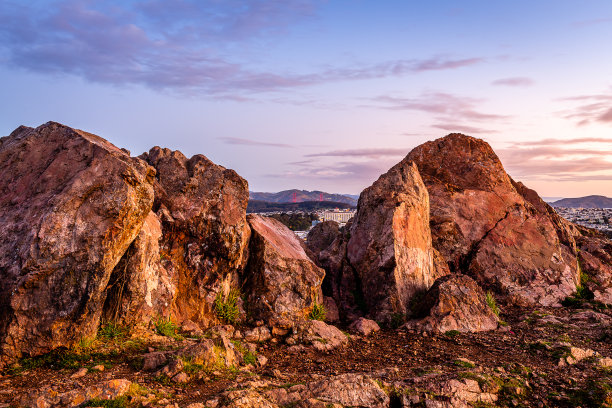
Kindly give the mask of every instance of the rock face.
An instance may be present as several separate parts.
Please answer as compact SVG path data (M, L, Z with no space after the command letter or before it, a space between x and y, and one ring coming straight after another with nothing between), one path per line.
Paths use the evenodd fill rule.
M577 237L577 241L580 251L578 254L578 259L581 272L581 285L585 286L592 292L595 300L612 306L612 241L600 236L588 236L586 230L584 235Z
M321 290L321 286L325 273L321 268L317 267L307 255L298 239L293 232L277 220L256 215L248 215L248 221L251 228L250 252L249 263L245 273L244 285L249 311L255 319L265 320L269 326L284 329L292 327L296 321L305 319L315 303L323 303L323 296Z
M155 147L140 157L158 170L154 185L155 192L154 215L150 216L150 232L144 231L141 238L126 255L125 261L129 269L127 286L136 290L141 300L139 308L170 317L179 322L189 320L203 327L209 326L214 319L213 306L217 294L226 297L232 288L238 288L239 273L246 265L249 230L246 220L246 208L248 200L248 184L235 172L215 164L202 155L196 155L188 160L181 152ZM157 300L147 297L154 291L158 292ZM123 273L120 266L114 273L119 277ZM144 280L150 286L143 287ZM158 303L152 307L150 302Z
M427 190L421 179L417 168L413 163L402 161L379 178L376 182L361 193L356 214L350 232L350 236L347 246L347 260L357 272L366 304L375 320L389 320L392 314L407 314L410 298L418 292L428 289L441 272L436 269L429 225L429 200Z
M576 257L568 231L554 217L538 208L537 194L513 182L505 172L501 163L489 145L484 141L460 134L452 134L445 137L422 145L414 149L404 160L415 162L429 192L433 243L447 261L452 271L463 272L475 277L480 284L493 288L506 295L513 303L526 305L531 304L554 305L574 291L578 280Z
M324 221L316 225L309 231L306 242L307 247L314 253L317 254L329 247L338 236L340 232L339 224L334 221Z
M473 279L465 275L451 274L438 279L415 307L414 317L425 317L421 320L409 322L407 327L425 331L430 331L442 333L452 330L463 332L477 332L497 329L499 319L485 300L485 295L482 290Z
M0 150L0 303L0 329L1 365L20 357L23 353L40 354L59 346L68 346L96 332L105 299L105 290L113 270L140 230L153 205L153 179L156 171L141 160L133 158L100 137L56 123L50 122L35 129L20 127L9 136L1 139Z

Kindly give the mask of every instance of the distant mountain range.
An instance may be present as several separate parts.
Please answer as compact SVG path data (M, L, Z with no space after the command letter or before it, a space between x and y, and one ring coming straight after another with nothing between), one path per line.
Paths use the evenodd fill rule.
M261 192L256 192L250 191L250 200L263 201L273 203L287 203L313 201L328 201L348 204L352 206L356 206L358 196L353 195L333 194L320 191L311 191L292 189L275 193Z
M293 203L293 202L278 203L255 200L249 200L247 209L247 213L277 212L298 211L304 211L309 212L326 209L332 209L336 208L341 209L355 208L353 205L341 202L325 201L306 201Z
M607 197L598 195L592 195L588 196L575 198L566 198L550 203L554 207L577 208L612 208L612 198Z

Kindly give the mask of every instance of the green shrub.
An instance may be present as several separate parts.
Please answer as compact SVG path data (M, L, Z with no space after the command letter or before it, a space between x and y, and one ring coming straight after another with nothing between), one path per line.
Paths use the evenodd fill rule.
M450 330L443 333L448 337L453 338L460 334L461 333L457 330Z
M98 337L107 340L122 340L128 337L130 331L128 327L115 322L108 322L101 325L98 332Z
M486 302L496 316L498 316L499 318L500 310L492 293L491 292L487 292L485 298Z
M214 311L218 319L226 323L231 324L235 324L238 320L240 311L238 305L238 300L240 296L240 291L236 289L232 289L225 297L221 291L217 295L214 302Z
M244 363L248 365L248 364L255 365L257 361L257 357L256 354L255 354L250 351L246 351L243 356L244 362Z
M322 321L325 320L326 314L326 310L324 305L320 304L315 301L311 310L308 316L309 320L318 320Z
M87 407L93 407L116 408L128 408L128 402L127 397L120 397L113 399L109 400L99 399L93 399L87 402L84 406Z
M180 341L183 337L178 333L179 328L170 318L166 319L167 318L160 317L155 324L156 332L161 335L172 338Z

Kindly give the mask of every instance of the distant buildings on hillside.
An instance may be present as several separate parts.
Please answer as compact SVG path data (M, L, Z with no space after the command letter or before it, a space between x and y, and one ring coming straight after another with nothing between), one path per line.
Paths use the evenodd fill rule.
M604 232L608 233L612 233L612 209L608 208L567 208L557 207L555 209L559 215L568 220L577 224Z

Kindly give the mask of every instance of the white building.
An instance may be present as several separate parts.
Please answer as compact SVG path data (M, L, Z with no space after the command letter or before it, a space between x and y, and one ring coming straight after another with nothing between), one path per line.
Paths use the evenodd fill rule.
M357 210L337 210L335 211L324 211L320 216L321 221L334 221L342 224L347 223L349 219L353 217Z

